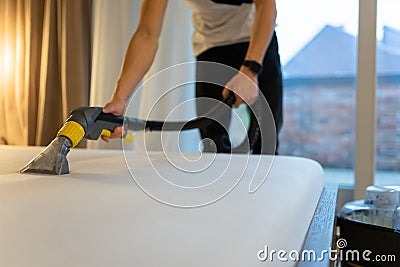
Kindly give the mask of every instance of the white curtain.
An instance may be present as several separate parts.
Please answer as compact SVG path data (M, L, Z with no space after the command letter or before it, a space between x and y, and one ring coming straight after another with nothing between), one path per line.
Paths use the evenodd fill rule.
M114 89L115 83L118 77L126 48L137 24L140 11L140 1L136 0L121 0L117 1L101 0L93 0L93 46L92 69L90 95L90 106L103 106L110 98ZM90 148L121 148L121 140L112 140L109 144L99 141L89 141L87 147Z
M137 0L121 0L117 1L101 0L93 0L93 59L90 102L90 106L103 106L110 98L120 71L124 55L130 39L137 26L139 16L141 1ZM183 1L170 1L165 15L163 29L159 42L159 50L149 73L143 78L144 88L136 91L140 94L135 94L132 101L127 110L127 115L132 117L147 118L150 109L164 92L171 88L163 88L168 81L152 78L151 88L146 87L146 81L154 74L164 69L183 62L190 62L194 60L191 47L192 26L191 21L191 12L185 5ZM188 120L195 117L195 105L193 101L169 115L171 110L184 101L194 97L194 89L193 84L167 95L151 113L150 119ZM198 152L199 132L195 130L190 132L182 133L178 139L178 133L163 134L162 145L159 133L146 133L146 149L157 150L166 149L170 151L178 149L178 144L183 152ZM101 141L89 142L88 148L121 148L121 140L113 140L109 145ZM194 81L195 73L194 64L190 67L175 73L167 79L180 79L181 75ZM136 149L143 149L143 135L137 132L133 146Z

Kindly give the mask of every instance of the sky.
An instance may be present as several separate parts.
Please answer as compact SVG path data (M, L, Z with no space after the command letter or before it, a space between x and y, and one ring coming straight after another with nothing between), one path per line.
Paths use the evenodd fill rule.
M335 26L343 26L346 32L357 35L358 27L358 22L359 0L276 0L278 13L276 29L279 41L282 64L285 64L294 55L307 43L327 24ZM400 0L378 0L377 5L378 12L377 19L377 36L378 40L382 38L382 29L384 25L392 27L400 30Z

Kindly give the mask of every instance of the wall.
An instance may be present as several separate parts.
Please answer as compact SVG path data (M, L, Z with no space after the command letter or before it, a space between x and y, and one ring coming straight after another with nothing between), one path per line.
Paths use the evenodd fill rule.
M286 81L284 89L284 125L280 137L280 154L308 157L317 160L325 167L348 168L353 168L355 136L355 101L356 95L354 81L350 79L337 83L324 81L304 82L290 82ZM381 79L377 91L377 121L377 169L395 171L400 170L400 155L396 152L400 151L400 114L396 111L400 110L400 79L389 80Z

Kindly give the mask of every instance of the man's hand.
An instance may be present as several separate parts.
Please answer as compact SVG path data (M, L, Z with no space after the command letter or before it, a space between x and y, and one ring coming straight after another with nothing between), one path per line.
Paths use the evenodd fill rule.
M123 113L125 105L125 101L114 96L113 97L110 102L107 103L103 108L103 112L106 113L111 113L117 116L119 116L123 115ZM110 137L102 135L101 137L105 142L109 142L111 138L122 138L123 132L123 127L118 127L111 133Z
M257 98L259 93L258 84L257 74L255 74L246 67L242 66L239 73L236 74L226 85L222 93L224 99L228 97L231 91L233 91L235 95L236 99L235 103L233 105L236 109L240 104L245 103L249 105L253 104Z

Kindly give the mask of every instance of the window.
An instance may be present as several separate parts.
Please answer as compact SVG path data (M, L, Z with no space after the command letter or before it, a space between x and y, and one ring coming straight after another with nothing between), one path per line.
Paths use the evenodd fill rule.
M278 6L277 33L279 40L284 82L284 124L280 137L279 154L299 156L315 159L324 167L328 181L343 184L354 184L355 115L357 64L358 0L327 1L311 0L299 1L293 0L277 1Z
M397 0L379 0L377 3L377 52L376 69L377 75L376 108L377 113L376 144L376 171L375 180L377 184L400 184L400 21L398 15L398 10L400 10L400 2Z

